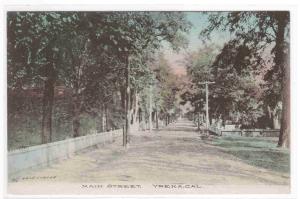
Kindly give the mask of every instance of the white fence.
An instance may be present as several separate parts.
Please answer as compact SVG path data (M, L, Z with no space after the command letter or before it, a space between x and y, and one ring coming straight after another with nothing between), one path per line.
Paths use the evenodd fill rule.
M122 137L122 129L108 132L101 133L72 138L56 142L20 149L8 152L8 175L23 171L27 169L48 166L54 162L71 157L75 153L81 150L94 145L99 144L110 143L116 139Z

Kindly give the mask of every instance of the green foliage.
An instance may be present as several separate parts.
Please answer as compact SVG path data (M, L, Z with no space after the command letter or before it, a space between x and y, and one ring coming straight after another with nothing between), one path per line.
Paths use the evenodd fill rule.
M201 48L197 51L189 53L185 59L185 65L187 69L187 73L190 78L191 83L186 87L182 95L183 100L183 104L190 101L195 108L196 112L200 111L203 107L203 100L205 96L203 85L200 85L199 82L208 81L213 81L214 77L212 73L212 65L215 58L219 50L219 47L212 45L210 46L206 46Z
M72 119L78 119L82 121L81 134L86 134L87 128L98 127L102 117L106 116L108 128L121 128L124 117L122 104L125 85L126 71L129 65L130 83L131 91L139 93L145 93L150 84L154 85L156 80L154 73L149 66L153 63L155 51L159 49L163 44L168 43L175 51L186 44L184 33L189 31L190 25L183 12L9 12L7 21L8 39L8 91L21 92L27 89L38 89L40 100L43 96L43 88L48 78L53 78L53 87L61 86L65 100L54 100L53 123L54 135L53 140L63 139L71 134L64 132L72 130ZM24 108L28 105L22 104L22 109L18 109L16 103L11 103L9 107L9 117L15 114L25 117ZM12 99L15 95L10 93L8 98ZM35 131L40 131L39 128L31 128ZM154 88L155 96L159 94ZM157 96L155 103L159 101ZM14 131L12 127L8 131ZM95 118L99 119L94 123Z
M191 57L187 65L189 74L192 78L192 83L191 90L184 95L185 99L194 102L197 106L195 111L201 111L201 103L198 99L203 97L203 93L194 84L199 81L215 81L215 84L210 86L210 114L215 118L229 119L242 123L244 127L255 127L259 119L269 115L266 110L269 106L273 111L281 99L282 72L284 68L280 61L285 56L276 54L277 50L281 45L278 39L278 28L279 23L284 24L286 33L284 33L284 42L288 42L289 16L289 12L274 12L207 12L208 25L199 33L204 42L216 31L230 32L232 38L229 42L225 44L220 52L216 55L212 55L214 61L209 63L204 57L205 53L198 55L200 61L195 57ZM202 66L201 61L207 62ZM211 49L208 51L212 52L215 50Z
M161 116L168 114L170 115L174 114L178 111L179 105L178 97L181 82L179 81L177 76L171 72L170 73L171 70L169 64L166 59L165 59L163 54L161 54L158 58L158 62L154 68L152 69L155 73L156 78L155 91L154 96L157 96L154 100L156 107L160 112Z
M216 83L208 86L210 91L209 99L210 103L210 115L214 118L221 118L224 120L232 120L238 122L244 126L254 126L259 118L263 115L260 99L262 91L260 84L262 81L260 77L256 75L256 71L254 69L258 62L254 55L256 51L253 51L246 46L240 44L235 39L229 42L220 50L215 46L206 47L198 51L193 53L187 57L187 62L188 74L190 77L192 82L191 89L186 91L184 94L185 101L191 101L196 108L195 111L203 111L204 105L205 91L203 85L198 84L198 82L209 81L213 81Z
M263 100L266 105L274 108L281 99L282 85L282 81L289 81L282 79L284 70L286 66L282 64L288 53L289 37L289 12L261 11L263 12L224 12L220 13L216 12L208 12L208 18L209 24L199 35L204 39L210 36L212 32L217 30L228 31L235 37L234 41L247 48L251 51L252 56L247 59L238 59L245 63L255 59L256 63L252 66L259 72L264 73L264 89ZM283 23L283 41L279 37L279 25ZM279 53L277 53L281 46L284 46L284 50ZM266 57L271 55L272 59L267 61ZM239 64L244 67L244 63ZM266 70L267 68L267 72L263 72ZM265 67L269 65L270 67Z
M59 38L58 36L69 30L74 24L75 18L74 13L40 12L8 12L8 64L8 86L11 88L20 87L20 85L35 85L41 84L41 80L43 80L47 74L45 74L44 69L49 62L53 62L59 52L59 48L57 46L59 42Z
M229 116L235 115L236 119L244 125L248 126L255 125L258 118L263 115L260 101L262 90L260 86L261 78L255 72L252 66L256 66L257 62L251 50L245 46L235 43L235 41L231 41L227 44L225 44L220 54L216 58L212 66L212 73L214 77L215 85L211 85L211 89L213 90L212 103L212 107L218 107L220 103L223 108L215 109L213 113L217 115L221 114L227 118L235 119Z

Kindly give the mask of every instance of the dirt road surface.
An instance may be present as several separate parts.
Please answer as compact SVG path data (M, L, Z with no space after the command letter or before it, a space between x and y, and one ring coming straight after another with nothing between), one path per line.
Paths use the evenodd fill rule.
M275 194L279 193L284 194L290 191L290 179L287 175L249 165L241 161L234 156L223 152L218 148L203 141L192 122L185 120L181 120L160 130L134 132L130 135L130 146L126 149L122 147L121 139L111 144L95 146L78 153L71 158L55 164L50 167L29 172L15 177L17 181L8 183L8 193L15 194L113 194L237 194L257 194L266 193Z

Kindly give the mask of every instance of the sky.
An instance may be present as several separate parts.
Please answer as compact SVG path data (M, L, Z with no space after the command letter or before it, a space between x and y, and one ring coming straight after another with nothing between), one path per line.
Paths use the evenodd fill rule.
M202 40L199 36L200 33L209 23L207 19L207 15L206 15L202 12L186 12L187 18L192 24L192 26L190 31L187 35L186 33L186 38L188 39L189 43L188 47L184 49L177 53L168 47L164 47L164 51L163 49L164 54L175 74L180 75L184 75L186 74L186 70L184 64L184 60L185 56L188 52L195 51L199 49L204 46ZM206 41L208 45L209 44L214 44L222 46L225 42L229 40L230 36L228 33L221 32L215 31L211 36L211 41Z

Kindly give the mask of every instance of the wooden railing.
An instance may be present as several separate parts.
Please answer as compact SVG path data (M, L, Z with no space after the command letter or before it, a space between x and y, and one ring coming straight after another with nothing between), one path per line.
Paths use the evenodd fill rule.
M278 129L234 129L232 130L220 129L216 127L211 127L210 126L209 131L220 136L222 136L228 134L233 135L237 135L249 137L260 137L258 136L265 137L278 137L280 132L280 130Z

